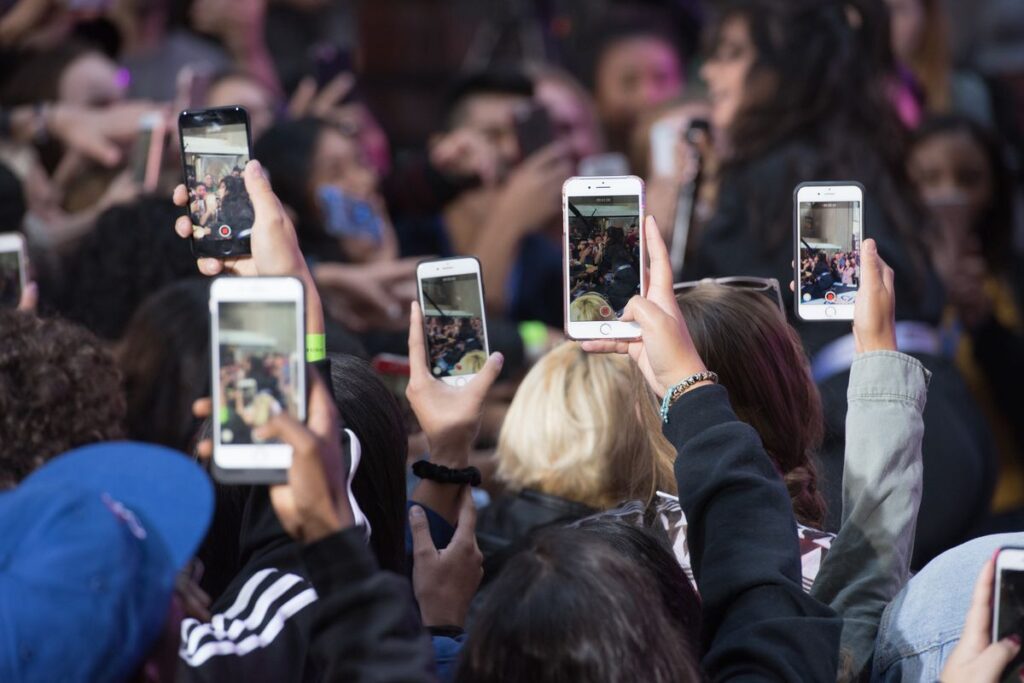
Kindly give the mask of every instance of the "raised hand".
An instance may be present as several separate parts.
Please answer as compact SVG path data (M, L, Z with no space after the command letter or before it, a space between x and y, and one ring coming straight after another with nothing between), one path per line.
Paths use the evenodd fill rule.
M853 330L856 352L860 353L881 350L896 351L894 271L884 262L878 252L874 239L865 239L861 246L861 280L855 303Z

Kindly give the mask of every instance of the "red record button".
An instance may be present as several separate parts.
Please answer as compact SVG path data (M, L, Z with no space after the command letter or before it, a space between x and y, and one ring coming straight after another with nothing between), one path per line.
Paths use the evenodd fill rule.
M221 237L230 237L231 233L231 228L227 225L223 225L219 227L218 232Z
M825 294L825 297L826 301L830 302L834 302L836 298L836 294L832 291L830 291Z

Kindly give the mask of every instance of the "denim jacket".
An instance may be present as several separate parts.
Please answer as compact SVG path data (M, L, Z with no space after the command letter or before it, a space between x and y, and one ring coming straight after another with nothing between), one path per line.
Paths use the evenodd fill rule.
M881 351L861 354L853 361L848 388L842 524L816 579L810 594L833 608L844 619L841 640L846 675L856 680L870 666L876 635L883 610L910 578L910 565L922 488L922 460L923 416L930 373L916 358L897 352Z

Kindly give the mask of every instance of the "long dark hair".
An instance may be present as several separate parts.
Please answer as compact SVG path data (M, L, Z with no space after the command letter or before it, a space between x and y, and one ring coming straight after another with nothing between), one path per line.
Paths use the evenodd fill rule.
M348 355L330 354L332 392L343 423L361 440L362 460L352 484L354 494L372 529L370 544L382 568L404 575L406 566L405 541L406 487L405 471L408 443L401 412L396 400L364 360Z
M703 284L684 291L677 299L698 353L708 366L715 368L723 385L728 386L732 405L739 418L753 427L760 435L766 451L782 475L790 495L795 516L801 524L822 529L826 510L824 499L817 486L816 457L824 436L824 422L820 396L812 378L799 336L772 301L762 293L714 284Z
M732 152L723 165L723 175L786 144L799 143L789 147L783 192L777 182L749 188L748 201L768 223L764 241L767 251L791 239L791 190L802 180L846 179L859 180L873 189L871 200L878 203L904 243L919 260L925 252L919 232L924 211L913 190L904 167L907 134L888 95L895 63L889 45L888 14L881 0L725 0L712 34L712 44L718 43L723 25L734 18L745 21L758 56L748 76L747 92L758 92L758 97L745 101L728 133Z
M237 231L246 230L252 228L254 221L254 210L249 198L243 178L227 175L220 181L225 187L226 193L220 205L221 220L228 224Z
M566 681L585 683L631 680L664 683L701 680L685 632L669 613L654 575L639 562L620 551L603 535L565 527L546 529L535 534L526 548L510 559L494 582L486 591L461 655L456 681L552 683Z

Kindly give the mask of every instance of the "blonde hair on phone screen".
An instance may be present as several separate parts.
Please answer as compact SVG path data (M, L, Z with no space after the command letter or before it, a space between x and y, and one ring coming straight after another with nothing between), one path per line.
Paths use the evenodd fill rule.
M675 450L662 434L655 398L635 363L625 356L584 353L576 342L566 342L545 355L524 378L512 402L501 429L496 453L498 478L512 490L532 489L604 510L628 499L650 502L657 490L676 493L674 471Z

